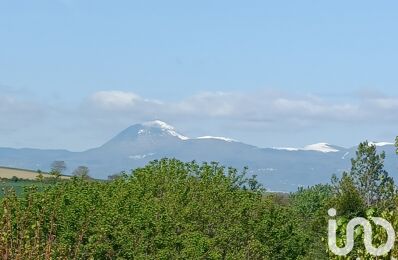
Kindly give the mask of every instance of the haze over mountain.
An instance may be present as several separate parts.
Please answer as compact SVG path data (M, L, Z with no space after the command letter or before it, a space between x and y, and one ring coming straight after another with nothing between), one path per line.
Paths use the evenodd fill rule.
M350 169L350 160L355 154L356 147L346 148L324 143L319 143L306 146L302 148L281 147L269 148L261 148L224 137L203 136L203 137L190 138L180 133L173 127L164 122L158 120L132 125L101 146L81 152L72 152L65 150L53 150L0 148L0 166L34 169L48 170L53 160L62 160L66 162L69 172L81 164L90 167L92 177L105 178L109 175L142 166L152 160L166 157L179 159L185 161L217 161L224 165L236 167L241 170L244 166L249 166L249 175L256 174L258 179L266 188L276 191L294 191L300 186L306 186L329 181L333 173L339 174L343 171ZM394 145L387 142L375 143L379 149L386 151L386 161L385 165L391 176L396 178L398 162Z

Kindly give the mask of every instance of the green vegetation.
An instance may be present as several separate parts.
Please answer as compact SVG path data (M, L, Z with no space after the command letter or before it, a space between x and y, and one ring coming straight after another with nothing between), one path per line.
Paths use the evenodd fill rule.
M24 194L24 190L29 187L34 185L34 186L38 187L39 190L44 190L44 187L48 186L50 184L37 181L20 179L16 177L15 178L9 179L4 179L0 181L0 188L2 192L0 193L0 197L3 197L5 192L6 193L12 189L16 194L18 196L23 196Z
M335 258L327 249L327 210L332 207L338 209L339 246L346 244L344 233L349 218L353 216L381 216L398 226L398 220L394 209L397 199L395 185L383 168L383 156L378 154L373 146L363 142L359 147L357 157L352 162L353 168L340 178L334 177L332 185L316 185L288 195L268 193L258 184L255 178L245 178L245 170L241 173L232 168L225 168L215 163L184 163L174 159L156 160L130 174L115 175L107 181L95 181L89 178L87 168L79 168L71 180L58 180L52 186L39 180L34 186L25 188L25 192L18 195L15 190L6 189L0 210L2 224L0 228L0 253L2 259L273 259L357 259L373 259L364 252L362 233L355 236L356 246L348 258ZM386 240L383 230L375 229L374 245L380 245ZM372 190L371 197L365 190Z
M57 179L53 177L39 177L42 175L38 175L38 177L34 180L19 178L15 176L9 179L5 178L0 179L0 199L10 192L14 192L17 197L22 197L32 188L30 187L34 187L39 191L44 191L48 187L56 184L62 182L66 182L68 179Z

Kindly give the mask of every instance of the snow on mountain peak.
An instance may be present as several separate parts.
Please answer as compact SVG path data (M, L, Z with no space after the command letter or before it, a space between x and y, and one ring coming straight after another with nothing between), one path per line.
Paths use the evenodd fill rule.
M293 151L297 151L301 150L299 148L289 147L273 147L272 149L280 150Z
M149 127L155 127L167 130L172 130L176 129L172 126L162 121L158 120L156 120L152 121L144 122L142 125Z
M236 142L236 140L224 137L210 136L203 136L195 138L198 139L213 139L222 140L228 142Z
M143 126L148 127L153 127L161 129L164 132L166 132L171 135L177 137L182 140L186 140L191 139L177 132L176 131L174 127L170 125L163 121L157 120L153 120L155 121L150 121L142 123ZM230 138L214 136L201 136L194 139L215 139L224 141L229 142L236 142L236 140ZM145 130L141 129L143 130L139 130L138 134L144 134Z
M333 152L338 152L340 151L336 149L331 146L330 144L326 143L318 143L314 144L308 145L303 148L282 147L275 147L272 149L291 151L314 151L326 153Z
M326 143L317 143L315 144L308 145L303 148L303 150L312 151L317 151L326 153L331 152L336 152L340 151L330 146L330 144Z
M162 121L158 120L153 120L155 121L149 121L142 124L144 126L149 127L153 127L161 129L163 132L167 132L169 134L178 138L182 140L188 140L189 138L177 132L176 132L174 127ZM139 133L139 135L141 131L140 129Z
M378 147L380 147L390 145L394 145L394 143L388 142L369 142L369 145L374 145Z

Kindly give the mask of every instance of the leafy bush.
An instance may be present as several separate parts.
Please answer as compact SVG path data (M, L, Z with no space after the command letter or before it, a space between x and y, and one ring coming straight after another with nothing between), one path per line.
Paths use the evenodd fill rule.
M28 188L24 196L19 198L13 191L7 193L3 200L0 214L2 223L0 237L0 253L3 259L190 259L296 259L303 256L307 253L309 238L295 211L287 205L279 205L273 197L266 195L254 180L245 178L245 173L238 173L236 169L222 167L216 163L207 164L183 163L177 160L164 159L159 161L153 161L146 166L108 182L90 181L78 178L48 187L41 193L35 187Z

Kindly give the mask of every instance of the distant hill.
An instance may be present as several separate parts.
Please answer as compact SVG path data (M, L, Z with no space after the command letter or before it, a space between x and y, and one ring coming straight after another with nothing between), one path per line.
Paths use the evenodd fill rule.
M0 167L0 178L3 178L10 179L15 176L21 179L31 180L35 180L39 173L36 171L31 170L14 168L6 167ZM51 175L47 173L43 173L42 171L42 175L46 178L47 177L51 177ZM62 176L60 177L64 179L67 178L71 178L67 176Z
M101 146L82 152L72 152L65 150L49 150L0 148L0 165L17 168L49 170L52 162L56 160L62 160L66 162L69 172L79 166L84 165L90 168L90 175L95 178L105 179L109 175L143 166L152 160L166 157L189 161L195 160L199 162L208 161L217 161L224 165L241 169L245 166L249 166L249 175L256 174L260 182L271 191L294 191L299 187L329 182L332 174L340 174L343 170L350 170L350 159L355 156L356 147L346 148L324 143L313 144L302 148L261 148L223 137L217 137L207 136L195 138L190 138L180 133L173 127L161 121L153 121L140 124L132 125ZM398 181L398 161L394 145L390 143L375 143L380 151L384 150L386 154L386 168L393 177Z

